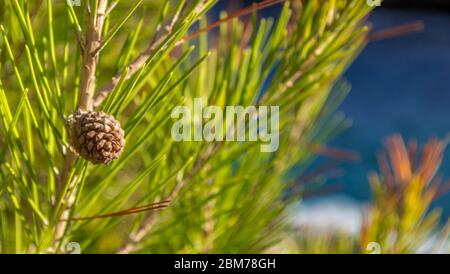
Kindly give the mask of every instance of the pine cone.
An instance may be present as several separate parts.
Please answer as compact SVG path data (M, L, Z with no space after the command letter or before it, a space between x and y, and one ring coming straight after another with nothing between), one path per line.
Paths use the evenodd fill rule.
M92 111L86 112L82 112L78 110L78 111L68 117L66 121L69 134L69 137L72 149L81 157L95 164L106 164L118 158L122 151L125 143L124 136L124 132L119 123L111 116L103 112L96 112Z

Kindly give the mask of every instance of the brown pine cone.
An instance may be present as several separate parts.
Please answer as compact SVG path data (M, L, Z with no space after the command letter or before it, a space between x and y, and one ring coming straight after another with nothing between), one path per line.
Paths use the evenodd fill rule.
M86 112L82 112L78 110L78 111L68 117L66 121L69 134L69 137L72 148L79 156L95 164L106 164L118 158L122 151L125 143L124 136L124 132L119 123L111 116L103 112L96 112L92 111Z

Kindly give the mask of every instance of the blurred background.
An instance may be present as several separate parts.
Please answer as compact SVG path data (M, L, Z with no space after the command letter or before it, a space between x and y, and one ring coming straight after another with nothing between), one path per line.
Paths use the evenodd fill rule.
M341 192L359 201L366 201L370 196L369 187L365 180L368 171L377 167L375 153L382 147L384 138L395 132L402 134L406 139L415 138L422 144L432 137L445 138L450 132L450 23L450 1L442 0L388 0L373 12L369 19L375 31L420 20L424 23L425 29L417 33L370 43L349 69L345 76L352 86L352 90L340 109L353 120L353 126L335 139L332 145L357 150L361 156L361 162L357 164L346 164L344 169L346 173L342 179L346 188ZM448 179L450 175L450 150L447 149L441 171L442 175ZM444 208L444 217L450 216L450 196L446 195L435 202Z
M328 185L341 185L338 191L307 200L299 207L297 220L300 224L305 223L310 224L316 222L318 226L333 226L338 224L350 232L356 231L360 223L361 210L371 195L367 177L370 171L377 170L376 153L383 148L385 138L395 133L401 133L406 139L416 138L421 145L434 136L443 140L450 132L450 0L385 0L381 6L375 9L369 19L375 32L389 28L420 21L424 24L424 30L406 35L371 42L354 62L345 74L345 78L352 86L351 92L339 109L353 121L353 126L331 142L330 146L357 151L361 158L359 162L341 164L343 174L328 181ZM217 9L235 10L255 1L222 0ZM450 194L438 199L433 206L444 207L443 221L450 217ZM447 149L440 174L450 180L450 149ZM260 16L276 16L280 7L278 5L259 12Z

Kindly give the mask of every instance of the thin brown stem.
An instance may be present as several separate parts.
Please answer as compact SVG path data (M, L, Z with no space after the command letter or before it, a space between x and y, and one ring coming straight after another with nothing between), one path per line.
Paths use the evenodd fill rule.
M200 30L189 35L182 40L182 42L191 40L201 35L202 34L218 27L222 24L227 22L235 18L244 16L254 12L271 6L280 3L287 1L285 0L268 0L261 2L240 10L222 19L215 22Z
M164 200L164 201L153 203L146 205L127 209L108 213L98 215L83 217L73 217L69 219L63 219L59 220L62 222L71 221L77 221L90 220L106 218L126 216L134 214L153 210L157 209L161 209L166 207L170 205L170 200Z
M107 8L107 0L99 0L97 11L93 16L89 16L86 34L86 41L85 50L83 53L79 93L78 100L78 109L84 111L92 110L92 104L95 87L96 79L95 75L99 57L99 53L95 50L101 45L101 35Z
M99 52L96 51L101 42L101 35L108 7L108 0L99 0L94 15L89 5L87 8L88 18L84 45L82 45L82 62L80 74L80 79L78 101L78 110L83 111L88 111L92 110L92 104L96 81L96 70L99 58ZM67 219L75 199L74 195L77 187L74 183L75 181L68 182L69 176L77 158L76 154L68 149L64 162L61 175L58 179L58 183L56 189L56 201L62 200L63 211L59 219ZM53 251L57 253L68 226L68 222L58 222L55 233L55 239L53 247ZM70 184L69 190L62 198L62 193L66 184Z
M371 34L368 37L368 41L372 42L389 39L391 38L395 38L423 31L425 27L423 21L414 21L416 22L409 23L402 25L397 26L388 28Z

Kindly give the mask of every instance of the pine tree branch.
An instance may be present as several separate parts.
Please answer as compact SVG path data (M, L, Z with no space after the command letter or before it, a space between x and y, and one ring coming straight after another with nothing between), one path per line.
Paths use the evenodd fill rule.
M117 85L122 77L122 74L127 70L127 75L125 76L125 80L129 79L144 65L147 60L154 52L158 47L172 32L172 30L176 23L178 22L181 10L175 14L170 22L164 27L158 29L154 37L151 41L146 49L133 61L127 66L127 69L114 76L111 80L102 87L99 90L93 101L93 107L98 107L114 89Z
M91 8L87 6L88 17L84 49L82 58L82 62L80 74L80 82L78 98L78 110L83 111L88 111L92 110L92 104L96 81L96 70L99 59L99 52L96 51L101 42L101 36L105 19L108 9L108 0L99 0L94 14L92 14ZM73 196L76 192L76 186L71 182L67 182L70 172L74 165L77 158L76 154L70 150L68 150L63 167L63 171L58 181L56 197L63 199L62 204L64 208L60 218L65 220L68 216L75 200ZM68 222L58 222L55 233L54 252L58 251L68 226ZM65 197L61 197L63 188L66 183L70 184L69 191Z
M145 51L140 54L137 58L128 65L128 70L123 70L123 71L113 77L110 81L100 88L94 100L94 108L99 106L114 89L122 77L124 72L128 71L128 73L125 77L125 80L130 79L145 63L154 51L168 36L171 32L178 19L179 13L173 17L173 19L166 27L158 29L154 39L151 42ZM230 21L231 20L271 6L280 3L287 1L285 0L266 0L262 2L240 10L230 15L225 18L215 22L200 30L187 36L176 43L176 47L197 37L202 34L220 26L222 24ZM197 8L197 10L202 10L204 5L204 1Z
M190 171L175 187L164 200L175 200L179 193L186 184L197 174L201 171L210 158L212 156L221 148L223 143L218 143L208 147L202 157L198 158L193 167ZM116 253L123 254L128 254L137 250L137 245L148 233L152 228L156 221L154 212L149 212L140 225L136 232L132 233L121 248L118 249Z
M96 79L95 73L98 62L99 52L95 51L101 43L101 35L107 9L107 0L99 0L97 11L93 16L89 16L88 23L88 27L86 35L86 44L82 62L81 71L80 88L78 100L78 109L84 111L92 110L92 104L95 87Z

